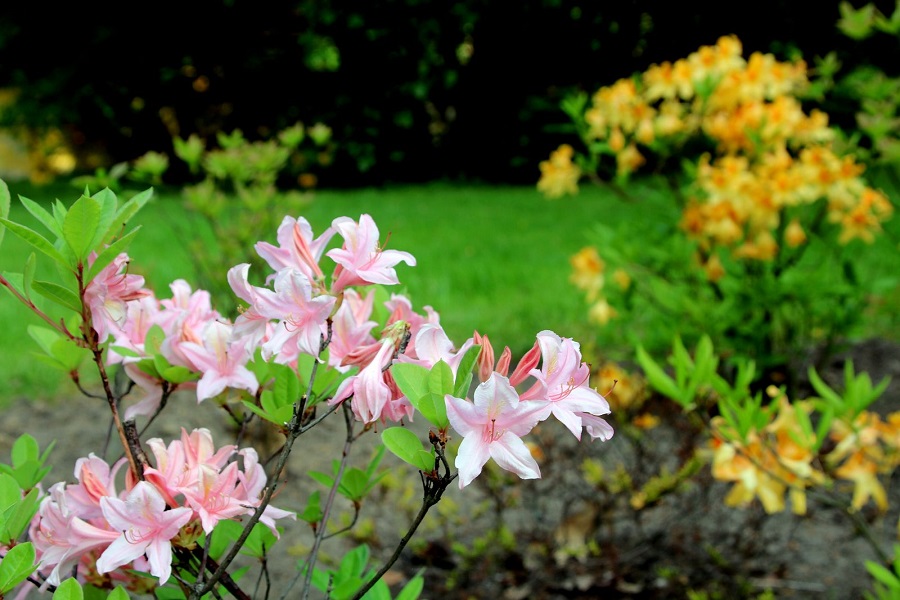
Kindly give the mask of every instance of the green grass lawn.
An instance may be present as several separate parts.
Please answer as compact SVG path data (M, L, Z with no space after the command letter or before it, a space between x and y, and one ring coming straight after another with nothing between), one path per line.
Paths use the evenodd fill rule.
M510 345L517 355L529 348L540 329L551 329L564 336L585 340L591 335L580 293L569 283L569 256L591 241L589 233L595 223L611 223L625 219L652 218L653 211L643 202L640 212L604 188L590 187L577 197L555 202L545 200L531 187L456 187L433 185L378 189L316 192L314 201L304 212L318 234L337 216L345 215L357 219L362 212L373 216L390 248L412 252L418 262L417 267L397 266L401 284L419 311L426 304L438 311L448 335L459 344L476 330L489 335L496 346ZM185 212L178 191L161 191L132 221L143 226L129 252L132 259L129 272L142 274L161 299L169 296L168 283L177 278L195 281L194 262L185 242L185 235L209 236L209 229ZM26 333L27 325L41 322L5 293L0 296L0 362L5 368L5 384L0 401L20 396L49 397L70 389L61 385L61 376L32 357L33 342ZM17 193L46 204L57 197L69 204L78 197L77 189L60 186L38 190L12 184L12 219L40 229L18 202ZM0 270L20 272L30 249L12 234L7 233L0 251ZM665 198L654 186L636 183L632 193L648 203ZM37 278L53 279L52 267L39 257ZM274 242L274 230L267 239Z

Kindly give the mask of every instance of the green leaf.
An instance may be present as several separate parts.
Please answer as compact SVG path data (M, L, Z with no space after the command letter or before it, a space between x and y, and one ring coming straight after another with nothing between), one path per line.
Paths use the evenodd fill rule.
M323 512L321 508L321 494L319 490L316 490L311 493L307 503L307 505L302 513L298 514L298 518L309 523L318 523L323 518Z
M7 184L0 178L0 218L5 219L9 218L10 204L10 195ZM5 228L0 225L0 242L1 244L5 233Z
M2 272L3 276L17 293L28 298L29 294L24 290L24 278L22 273ZM14 293L5 286L2 287L11 293Z
M35 551L33 545L29 542L16 545L8 550L0 565L0 594L6 594L22 582L36 569L35 558Z
M32 284L33 291L46 298L64 307L80 313L82 309L81 301L78 295L71 290L63 286L53 282L39 281L34 281Z
M132 242L140 227L138 226L101 251L88 270L84 279L86 283L91 281L98 275L100 271L111 263L120 253L125 252Z
M846 0L840 3L839 7L841 18L837 23L838 29L848 36L856 40L861 40L869 37L872 33L872 29L875 13L875 5L870 3L863 6L859 9L854 9L852 4Z
M332 487L334 484L334 478L324 473L317 471L311 471L307 473L313 480L328 488Z
M420 398L417 408L424 417L437 428L444 429L450 424L446 413L446 403L445 396L430 391Z
M346 553L341 561L339 568L335 575L337 580L345 580L351 577L361 577L369 560L370 552L367 544L361 544L352 550Z
M51 346L51 355L61 363L65 368L68 373L76 370L90 357L90 350L79 346L72 341L64 338L60 338Z
M900 591L900 578L899 578L885 567L872 561L865 561L866 570L878 581L885 585L890 589L896 591Z
M18 437L14 443L11 451L11 455L13 466L17 467L30 460L37 460L40 454L38 442L29 434L25 433Z
M68 259L62 254L45 238L36 232L26 226L15 223L5 218L0 218L0 224L4 225L12 232L36 249L52 259L60 265L69 268L73 266L69 264Z
M404 587L394 600L417 600L424 589L424 581L423 572L421 569Z
M271 414L251 401L245 399L241 401L247 408L260 417L268 421L275 423L280 426L287 422L284 420L279 421L276 416Z
M819 376L815 369L811 367L808 371L808 377L813 388L819 396L821 398L833 406L838 411L844 408L845 404L843 398L831 389Z
M172 366L159 371L162 378L172 383L179 384L193 380L197 378L197 374L186 367L182 366Z
M112 223L103 239L109 239L116 235L117 231L121 230L134 215L151 199L153 192L152 187L139 193L123 204L116 213Z
M452 371L449 365L440 359L432 368L429 374L428 383L428 391L432 393L440 395L442 397L446 394L452 394L454 391L454 379Z
M81 196L69 209L63 225L63 233L66 241L79 263L83 262L93 249L92 243L98 228L101 210L100 202L90 197Z
M471 375L479 357L481 350L481 345L472 345L463 357L457 369L456 378L456 382L454 388L450 393L459 398L466 398L472 378L467 375Z
M300 383L297 375L292 368L282 365L273 365L272 368L275 374L275 382L273 388L273 398L276 407L291 406L299 399L300 393Z
M153 325L147 332L145 339L145 350L148 354L153 355L160 353L161 345L165 339L165 333L161 326L157 325Z
M110 228L114 220L118 206L118 202L115 193L108 188L105 188L91 197L98 203L100 210L97 221L97 227L93 238L91 241L91 247L96 248L106 241L106 235Z
M29 325L26 329L29 335L47 355L51 355L52 351L52 346L54 342L60 339L60 335L55 331L48 328L36 325Z
M0 512L5 511L20 501L21 497L21 487L12 475L6 472L0 473ZM10 470L8 466L4 465L6 468L4 471Z
M57 588L52 597L53 600L84 600L84 594L81 585L73 576L64 580Z
M107 600L129 600L129 596L125 589L121 586L118 586L108 595Z
M415 407L422 396L428 392L428 383L430 374L429 370L421 366L409 363L394 363L390 368L391 373L400 390L410 401Z
M63 238L63 232L61 226L53 216L38 203L20 195L19 200L29 213L33 216L40 222L52 233L58 238Z
M61 239L63 236L62 231L62 227L65 221L65 218L68 212L66 206L57 198L52 205L54 219L57 225L56 231L58 231L57 237Z
M424 451L422 443L416 435L404 427L392 427L382 432L382 441L388 449L402 460L422 471L431 472L434 468L434 463L431 454Z
M32 251L25 263L22 276L22 292L26 298L30 299L30 293L36 267L36 256Z
M27 495L18 502L13 510L3 516L7 518L4 526L11 540L18 539L28 528L39 507L40 493L36 487L32 487ZM49 469L44 469L43 474L49 473ZM8 543L9 540L3 540Z
M637 360L652 387L665 396L679 403L680 405L685 406L681 398L681 391L673 379L666 374L662 369L641 346L638 346L636 353Z

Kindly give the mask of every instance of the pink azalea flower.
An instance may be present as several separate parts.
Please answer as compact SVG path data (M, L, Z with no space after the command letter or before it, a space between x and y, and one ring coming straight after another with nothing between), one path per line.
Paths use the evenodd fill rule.
M425 315L419 314L413 311L411 301L403 295L393 294L390 300L384 303L385 307L390 311L390 316L387 322L387 326L399 321L403 321L409 324L410 340L403 355L412 358L418 358L415 346L415 340L418 333L422 326L426 324L439 324L440 318L439 314L430 306L424 306Z
M501 468L512 472L524 479L540 478L540 468L521 438L531 431L539 421L544 408L538 404L522 401L506 377L493 373L489 379L478 386L474 394L474 403L448 394L445 398L447 405L447 415L453 429L463 437L455 462L459 475L459 485L462 489L478 476L489 458L493 458Z
M472 338L466 341L458 351L439 324L426 324L421 326L415 337L416 358L412 358L405 354L399 357L399 361L413 363L430 369L441 360L447 363L455 376L462 359L474 343Z
M160 304L165 308L158 315L157 322L165 332L166 337L161 347L162 354L171 364L193 368L191 362L181 350L181 344L187 342L203 344L203 334L208 324L221 318L220 314L211 307L210 296L206 290L192 291L188 283L183 280L177 280L169 285L174 295L171 299L160 300Z
M386 339L381 342L381 347L376 356L359 374L351 376L342 382L329 404L334 405L344 400L352 395L351 406L356 417L364 423L374 423L380 418L385 407L392 399L393 394L391 389L385 381L384 368L391 364L394 347L392 340Z
M252 448L247 447L239 451L243 459L243 470L239 475L240 481L233 495L240 500L246 506L246 514L252 515L260 503L261 497L265 489L267 480L263 467L259 464L257 452ZM296 513L277 508L269 504L265 509L260 518L260 522L267 526L276 537L281 537L274 523L274 519L289 518L296 521Z
M60 574L67 575L83 556L93 551L107 546L119 537L120 533L91 525L77 516L68 505L68 496L65 483L61 482L51 486L48 496L43 499L38 512L29 529L29 537L33 544L42 569L52 568L42 588L52 585L57 586L60 582Z
M332 292L336 294L349 286L373 283L377 284L392 285L399 283L394 266L402 261L411 266L416 266L415 258L407 252L392 250L383 250L378 247L379 230L369 214L362 214L358 223L347 217L338 217L332 223L332 227L345 239L342 248L330 250L326 254L338 264L333 274Z
M155 323L159 310L159 302L152 293L135 301L127 302L126 317L120 330L110 332L115 338L108 351L107 364L138 362L141 358L130 356L122 356L115 351L114 347L118 346L126 348L140 355L144 356L144 343L147 332Z
M577 439L581 440L582 430L585 426L590 426L592 438L608 439L605 434L611 431L611 426L607 429L600 426L598 417L610 413L610 408L606 400L595 390L589 387L589 366L581 360L580 346L569 338L563 339L551 331L544 330L537 335L542 355L542 363L541 370L533 369L531 373L537 381L529 390L522 394L522 399L536 401L545 406L546 410L542 420L553 415L570 430ZM588 423L584 422L584 415L591 416Z
M152 415L158 410L161 404L162 396L162 382L139 368L135 363L127 363L124 368L127 375L144 393L143 398L135 404L128 407L125 412L124 416L125 420L133 419L138 416ZM179 387L185 387L184 383Z
M243 499L234 495L235 488L238 482L238 466L237 462L232 462L220 471L208 465L200 465L195 472L195 480L190 487L181 488L187 503L200 519L204 532L209 534L220 520L229 519L247 513L248 509Z
M377 344L376 340L371 334L371 330L378 324L370 319L373 310L374 292L370 291L363 300L354 289L347 289L344 293L343 301L333 318L332 340L329 349L329 365L341 372L345 372L350 369L350 364L365 365L354 362L343 363L344 358L360 348Z
M79 483L66 486L67 502L72 511L83 519L87 520L101 517L100 499L105 496L116 496L115 481L116 473L128 459L122 458L111 468L105 461L91 452L87 458L79 458L75 464L74 474Z
M300 271L312 281L322 280L325 276L318 264L326 246L335 233L334 228L329 228L314 240L311 226L307 220L302 217L294 218L286 216L279 227L277 233L279 248L265 242L259 242L254 246L257 252L270 266L276 272L286 268L293 268Z
M109 545L97 561L96 565L99 573L107 573L127 564L146 554L151 574L159 578L160 584L164 584L171 575L172 552L171 539L193 518L191 509L183 507L166 510L166 502L155 486L141 480L128 494L125 500L105 496L101 501L104 516L111 526L122 533Z
M299 351L317 357L320 349L321 338L326 332L326 322L336 300L333 296L321 295L313 298L310 280L301 272L291 268L285 268L276 275L274 286L275 292L258 287L259 299L257 306L259 313L267 318L279 320L270 339L262 346L263 357L267 359L273 355L277 355L275 361L280 364L288 364L296 360Z
M181 351L190 361L196 370L204 374L197 385L197 396L198 402L217 396L227 388L244 389L255 395L258 388L258 383L254 374L244 367L251 357L247 349L247 339L232 341L232 325L214 321L208 325L204 335L204 345L188 342L181 343Z
M120 253L110 264L103 268L93 280L84 289L83 300L91 312L93 327L98 335L99 342L104 342L112 332L116 332L121 328L126 318L127 302L149 295L151 291L143 289L144 277L125 274L130 257L125 253ZM93 255L88 261L91 265L97 256Z
M248 348L254 348L267 339L270 332L269 319L261 314L256 306L258 299L257 288L249 284L248 279L250 264L244 263L231 268L227 274L227 279L234 293L241 299L248 303L249 307L241 312L234 322L234 334L236 338L248 338Z

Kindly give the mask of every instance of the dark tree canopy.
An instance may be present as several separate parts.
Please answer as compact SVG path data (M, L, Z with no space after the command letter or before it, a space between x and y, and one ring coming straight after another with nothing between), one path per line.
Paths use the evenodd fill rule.
M160 0L149 4L88 9L83 3L62 3L39 11L26 3L7 3L0 18L0 83L21 90L15 109L4 111L3 120L66 128L75 142L101 144L113 160L129 160L149 150L171 152L171 136L241 128L249 139L264 137L299 120L310 125L319 120L331 126L340 151L321 183L332 186L453 178L530 183L537 178L537 162L568 136L558 103L566 92L578 89L590 91L657 62L677 59L725 34L738 34L747 52L801 53L807 61L836 49L847 66L869 60L896 69L896 39L874 39L856 43L837 32L838 2L764 0L724 5L720 2L611 2L552 0L466 0L452 4L435 0L249 2L245 0L191 2Z

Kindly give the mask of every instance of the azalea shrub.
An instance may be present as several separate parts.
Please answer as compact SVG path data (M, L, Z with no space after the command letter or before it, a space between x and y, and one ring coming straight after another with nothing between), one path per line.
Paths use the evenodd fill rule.
M448 339L432 307L416 308L407 296L386 291L399 283L397 264L416 265L411 253L381 247L379 229L369 215L337 218L318 237L304 218L285 216L277 230L277 245L260 240L253 247L267 268L256 275L249 262L230 267L226 278L243 307L233 319L216 310L207 292L181 280L171 283L169 296L161 298L129 269L128 246L138 231L126 229L129 219L152 197L149 189L122 203L110 189L84 194L69 206L57 200L48 208L24 197L20 201L46 230L42 233L9 219L10 197L0 181L0 240L9 231L58 268L57 281L36 280L33 253L19 273L3 273L0 282L12 298L45 322L29 329L49 364L67 373L89 401L107 403L124 457L111 463L99 448L74 464L74 481L42 485L49 453L26 434L15 443L11 464L0 466L0 497L4 498L0 562L0 595L38 587L68 597L79 587L113 591L109 597L146 592L169 598L199 598L209 594L250 598L232 562L240 551L264 558L294 519L306 522L312 534L311 550L285 594L301 579L302 594L317 586L335 597L392 597L382 578L429 511L454 481L461 489L473 484L489 461L523 479L541 478L541 470L524 437L552 415L576 438L611 439L614 431L602 417L610 412L606 399L590 385L590 372L577 342L547 330L538 333L531 349L516 361L507 347L496 356L488 336L477 333L459 345ZM347 465L349 451L335 457L335 473L313 476L330 489L326 500L314 493L305 508L271 504L298 438L335 415L343 415L347 448L363 434L379 435L385 447L419 474L422 505L392 559L376 571L367 567L367 549L361 547L336 570L327 572L318 565L322 542L340 532L330 520L336 495L350 499L358 511L381 477L378 454L364 470ZM214 440L208 428L183 429L179 439L142 438L142 430L173 401L220 407L240 425L259 419L284 438L280 451L266 458L254 448ZM416 416L431 425L426 441L402 425ZM99 391L86 389L82 370L97 371ZM423 584L415 577L401 593L405 599L417 596ZM48 301L68 314L58 320L40 308ZM117 372L129 384L116 386Z
M709 464L712 477L731 486L723 501L730 507L748 508L757 502L768 515L790 509L794 515L807 515L809 503L838 508L847 519L847 525L863 535L879 562L867 561L869 572L882 574L891 557L875 533L875 526L884 524L891 501L886 489L900 464L900 412L878 413L871 406L886 391L888 379L874 384L867 373L856 373L852 361L845 362L842 390L830 387L812 367L807 373L813 393L807 397L789 397L784 386L769 385L765 390L751 391L756 365L751 361L742 361L729 378L719 373L719 359L708 336L690 353L679 338L675 340L667 369L639 347L638 360L650 389L675 404L697 424L695 430L703 435L693 442L696 459ZM874 518L861 519L861 510L871 508L877 512ZM895 529L900 537L900 520Z
M575 192L582 177L602 178L608 159L614 159L616 179L623 181L646 165L671 176L669 202L651 206L655 220L637 236L627 224L602 224L596 235L598 242L572 257L574 284L586 294L589 319L603 328L621 318L623 331L633 330L633 318L649 324L638 333L662 331L657 340L666 344L676 332L695 340L703 333L711 334L722 352L754 358L764 369L790 370L789 359L814 344L826 347L826 354L859 324L869 297L895 288L897 278L887 270L874 270L865 260L869 245L876 243L894 208L888 196L863 180L864 167L851 154L839 155L827 114L819 110L805 111L799 97L809 85L804 61L781 62L772 55L756 52L744 59L740 40L728 35L682 59L651 66L644 72L599 89L590 99L584 94L569 98L563 105L580 135L582 153L565 144L542 163L538 189L551 199ZM673 314L683 320L674 325Z

